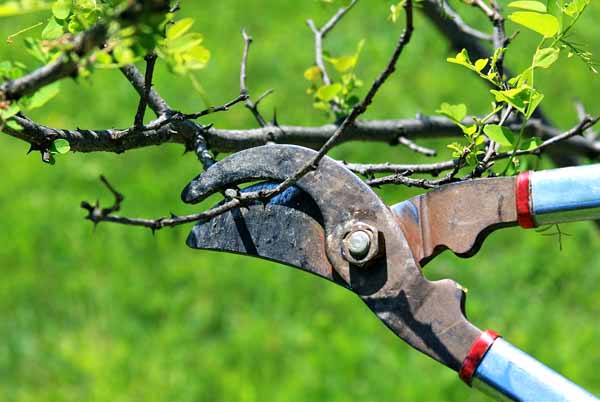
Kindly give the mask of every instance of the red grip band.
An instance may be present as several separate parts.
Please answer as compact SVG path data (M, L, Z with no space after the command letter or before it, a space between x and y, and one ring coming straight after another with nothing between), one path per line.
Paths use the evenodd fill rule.
M463 381L469 385L471 385L473 375L487 352L494 342L500 335L491 330L486 330L474 342L468 355L463 362L459 372L459 376Z
M525 172L518 175L516 185L516 202L518 221L519 225L525 229L534 228L535 224L531 209L530 195L531 197L530 178L530 172Z

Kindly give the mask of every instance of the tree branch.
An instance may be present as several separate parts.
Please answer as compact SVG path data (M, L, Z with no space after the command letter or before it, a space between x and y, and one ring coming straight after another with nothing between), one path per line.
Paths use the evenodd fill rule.
M8 134L33 145L49 144L56 139L66 139L71 145L72 150L78 152L108 152L121 153L129 150L166 143L175 143L182 144L189 150L194 149L195 140L199 131L204 136L211 150L221 153L230 153L270 143L288 143L318 149L335 133L339 126L332 124L320 126L284 126L234 130L205 127L190 121L176 121L165 125L156 130L147 131L123 129L91 130L76 130L51 128L34 122L22 115L16 115L15 120L24 128L18 131L5 126L3 130ZM343 137L339 139L338 144L352 141L373 142L395 145L399 137L403 136L412 140L457 137L462 137L463 133L454 122L444 117L436 116L420 116L414 119L357 121L351 126ZM558 153L595 158L600 157L600 143L591 141L582 137L574 137L562 141L560 147L551 147L549 151ZM525 132L527 136L535 136L545 140L561 134L560 130L545 124L538 119L528 121ZM520 128L520 123L513 120L506 125L517 132ZM470 125L473 121L467 120L463 124Z
M140 97L144 97L146 92L145 77L140 72L136 66L131 64L121 67L121 71L138 93ZM165 100L159 95L153 87L150 87L146 97L147 103L157 116L165 114L172 110Z
M259 97L256 102L252 101L249 95L247 84L247 65L250 47L253 41L252 37L248 35L246 31L242 29L242 35L244 42L244 47L240 70L240 94L246 96L245 102L246 108L250 110L256 120L261 127L265 127L269 125L259 111L258 108L259 103L267 96L273 92L269 90Z
M457 161L447 161L439 164L438 167L445 169L452 165L453 172L438 180L414 179L406 177L414 172L409 170L403 171L393 175L367 180L368 185L375 187L392 184L399 184L411 187L418 187L426 189L432 189L448 183L469 180L474 178L473 172L460 179L455 177L456 174L463 165L463 162ZM578 125L567 131L559 135L553 136L538 146L530 150L520 150L500 153L492 155L490 160L493 161L527 155L540 155L543 151L551 146L574 136L581 135L600 121L600 116L593 118L586 116ZM384 171L385 167L369 166L371 170L378 169L379 172ZM370 171L363 168L362 171ZM357 169L361 169L358 165Z
M153 76L155 66L157 58L157 55L153 53L146 55L145 59L146 63L146 68L144 84L143 92L140 97L140 101L138 107L135 117L134 126L137 130L143 126L144 117L150 94L152 86Z

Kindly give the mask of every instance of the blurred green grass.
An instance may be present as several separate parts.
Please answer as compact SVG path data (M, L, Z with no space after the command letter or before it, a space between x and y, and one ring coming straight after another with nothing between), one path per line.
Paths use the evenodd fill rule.
M0 197L0 400L5 401L359 401L479 401L485 398L461 384L454 373L412 350L385 328L354 295L312 276L267 262L237 256L188 250L184 243L189 227L152 233L135 228L101 225L94 231L77 206L82 199L111 201L97 179L103 173L127 196L123 214L146 217L199 210L180 204L179 191L201 169L192 155L181 156L181 146L171 145L128 152L122 155L72 154L60 159L55 167L44 165L36 154L25 156L27 145L4 135L0 140L0 157L4 172ZM590 223L563 225L572 236L565 238L561 252L556 238L514 229L493 234L477 257L464 261L446 253L426 268L429 278L452 277L469 289L468 317L480 327L497 329L509 340L597 394L600 384L595 369L600 365L599 328L600 267L598 230ZM316 2L235 0L225 2L182 2L182 14L194 17L215 57L199 77L215 105L237 95L242 26L256 38L249 64L249 86L255 96L271 86L277 91L262 106L268 116L276 107L279 121L285 124L322 124L327 120L310 106L301 72L313 62L312 38L303 21L311 17L322 23L332 11ZM368 118L398 118L433 112L442 101L467 103L474 114L485 110L488 100L486 87L469 74L443 61L449 53L446 41L419 16L413 42L402 57L397 72L368 111ZM33 117L51 126L97 128L130 125L138 101L127 83L117 72L101 71L88 82L65 82L63 94ZM388 1L363 1L328 39L327 48L338 54L350 52L361 37L367 40L358 72L367 82L378 73L392 48L400 28L386 22ZM600 112L596 100L600 82L575 60L562 60L557 68L539 78L547 99L543 105L557 125L566 128L576 121L574 98L582 100L591 112ZM156 86L171 104L185 111L197 111L205 106L186 80L170 75L160 66ZM335 149L333 156L354 161L415 161L416 157L404 149L354 143ZM595 3L577 30L578 37L600 55L598 15L600 7ZM524 31L509 52L507 63L517 71L531 51L536 38ZM204 120L225 128L255 126L248 112L241 108ZM37 15L0 21L0 39L41 18ZM1 59L15 58L30 62L17 39L14 45L0 44ZM416 192L388 187L380 193L392 204ZM473 10L466 8L467 18L475 24L486 26ZM434 140L423 144L440 146Z

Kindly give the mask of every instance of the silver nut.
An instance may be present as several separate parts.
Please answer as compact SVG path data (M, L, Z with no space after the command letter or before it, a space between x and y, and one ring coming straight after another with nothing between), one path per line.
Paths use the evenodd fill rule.
M343 250L342 250L344 258L353 265L362 266L370 261L379 254L378 231L373 227L367 224L358 222L353 224L349 231L346 234L343 241Z

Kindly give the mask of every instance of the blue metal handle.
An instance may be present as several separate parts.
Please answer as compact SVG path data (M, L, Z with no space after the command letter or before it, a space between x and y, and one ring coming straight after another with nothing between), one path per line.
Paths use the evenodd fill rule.
M565 168L529 173L530 210L536 225L541 225L600 218L600 164Z
M509 400L527 402L557 402L561 401L586 402L598 402L600 399L591 394L501 338L497 338L487 351L476 370L473 377L472 385L493 397L500 400Z

